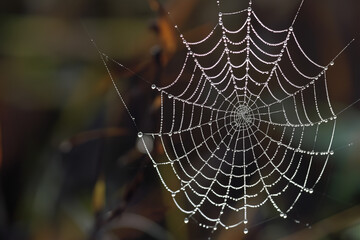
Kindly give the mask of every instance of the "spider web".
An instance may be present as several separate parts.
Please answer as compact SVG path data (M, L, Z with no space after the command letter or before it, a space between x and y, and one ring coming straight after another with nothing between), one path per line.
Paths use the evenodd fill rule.
M252 210L267 205L271 206L285 219L303 194L312 194L314 188L321 179L330 156L334 154L332 146L336 125L337 117L331 105L327 85L327 71L343 50L326 65L318 64L307 55L299 43L294 30L294 24L303 3L302 1L293 20L288 28L276 31L265 25L254 11L251 0L247 9L233 12L222 12L220 2L216 1L219 8L218 22L206 37L198 41L188 41L175 25L186 50L185 60L176 79L166 86L152 84L151 88L159 94L161 101L159 130L151 133L138 132L138 137L143 144L164 187L169 191L176 206L187 215L183 222L193 221L203 228L215 231L220 227L227 229L243 225L243 233L248 234L249 214ZM146 137L151 137L160 142L165 156L155 160ZM112 78L115 87L128 113L132 116ZM234 27L234 22L242 24ZM104 57L108 56L99 51Z

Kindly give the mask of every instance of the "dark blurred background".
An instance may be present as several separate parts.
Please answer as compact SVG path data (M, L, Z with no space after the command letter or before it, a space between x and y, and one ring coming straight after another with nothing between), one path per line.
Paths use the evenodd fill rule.
M174 205L169 195L161 185L156 173L136 141L136 132L118 97L96 50L91 44L89 34L93 37L101 50L128 67L151 83L159 77L174 79L176 72L166 71L168 65L180 65L184 50L173 27L174 21L188 37L202 39L217 20L216 1L202 0L95 0L89 1L19 0L0 2L0 229L0 239L207 239L207 233L199 231L194 224L184 225L184 216ZM319 189L315 189L314 197L305 200L296 210L302 214L300 225L290 219L273 219L263 222L255 222L245 239L360 239L360 163L359 156L360 120L359 103L340 114L334 144L335 148L340 148L331 159ZM306 0L295 26L295 32L309 56L325 65L354 37L354 42L337 60L335 66L329 70L328 82L331 99L337 113L360 97L360 2L356 0ZM153 114L144 109L158 109L158 103L149 91L149 85L130 72L114 64L112 69L124 98L140 127L151 129L157 120L145 116ZM301 1L276 0L254 0L254 9L272 28L288 26ZM214 239L240 239L244 237L241 230L221 231L214 235ZM233 10L245 8L248 1L222 0ZM167 10L172 13L172 22L166 15Z

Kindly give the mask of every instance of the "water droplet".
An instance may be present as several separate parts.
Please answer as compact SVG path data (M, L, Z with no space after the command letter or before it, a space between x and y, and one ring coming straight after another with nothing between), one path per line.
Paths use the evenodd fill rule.
M152 84L151 87L152 89L156 89L156 85L154 84Z
M291 26L289 29L290 33L291 32L293 31L293 27Z
M244 232L243 230L244 234L248 234L248 229L246 228L244 228Z
M331 63L330 61L330 66L333 66L334 64L333 60Z
M143 133L142 132L138 132L138 137L141 138L143 137Z
M171 194L173 198L176 196L176 193L173 193Z
M184 222L186 225L189 221L189 219L187 218L186 219L185 217Z
M219 12L219 17L222 17L223 13L222 15L222 12Z
M244 221L244 224L247 224L248 222L248 220L246 218Z
M251 7L248 7L248 11L250 12L252 10Z
M309 189L309 193L311 194L315 191L312 189L313 188Z

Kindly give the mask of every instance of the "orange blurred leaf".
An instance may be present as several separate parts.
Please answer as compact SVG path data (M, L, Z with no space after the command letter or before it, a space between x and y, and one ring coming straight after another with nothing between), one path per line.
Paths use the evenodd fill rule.
M151 9L157 12L159 16L157 20L157 28L158 26L160 40L165 54L162 55L163 64L165 65L176 51L177 49L177 34L175 31L173 24L170 20L167 13L164 8L158 1L154 0L149 0L149 4Z
M152 106L152 110L156 110L160 108L161 104L161 98L162 97L158 96L154 99Z
M170 23L168 18L166 15L162 15L158 20L158 24L160 32L160 37L165 50L166 50L166 52L172 55L173 54L174 54L177 48L177 38L176 38L173 25Z

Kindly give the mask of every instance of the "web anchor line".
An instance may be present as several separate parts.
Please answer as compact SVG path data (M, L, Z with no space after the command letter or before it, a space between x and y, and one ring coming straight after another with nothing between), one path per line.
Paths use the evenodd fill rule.
M159 86L151 84L151 88L160 96L159 128L145 134L139 130L115 83L107 64L106 58L142 79L136 73L102 53L94 43L115 88L124 106L139 132L138 136L145 148L162 183L171 196L176 206L186 215L184 223L193 222L213 233L221 228L228 229L241 226L245 235L253 225L250 212L266 205L271 206L280 217L287 218L296 205L301 196L313 193L316 186L322 177L330 157L337 149L332 148L338 116L359 101L360 99L336 114L333 109L327 87L327 70L333 66L335 61L354 40L350 41L328 64L322 65L313 61L302 47L295 34L294 24L300 13L304 0L302 0L289 27L281 30L269 28L254 11L252 1L250 0L246 9L229 12L222 11L221 1L217 0L218 20L210 32L200 40L189 42L176 24L174 26L185 49L186 55L177 77L167 85ZM158 159L150 150L143 136L150 136L161 145L164 154ZM299 56L314 69L315 75L308 74L296 61ZM245 20L237 25L226 20L237 15ZM297 192L290 197L289 192ZM214 209L207 211L209 206Z

